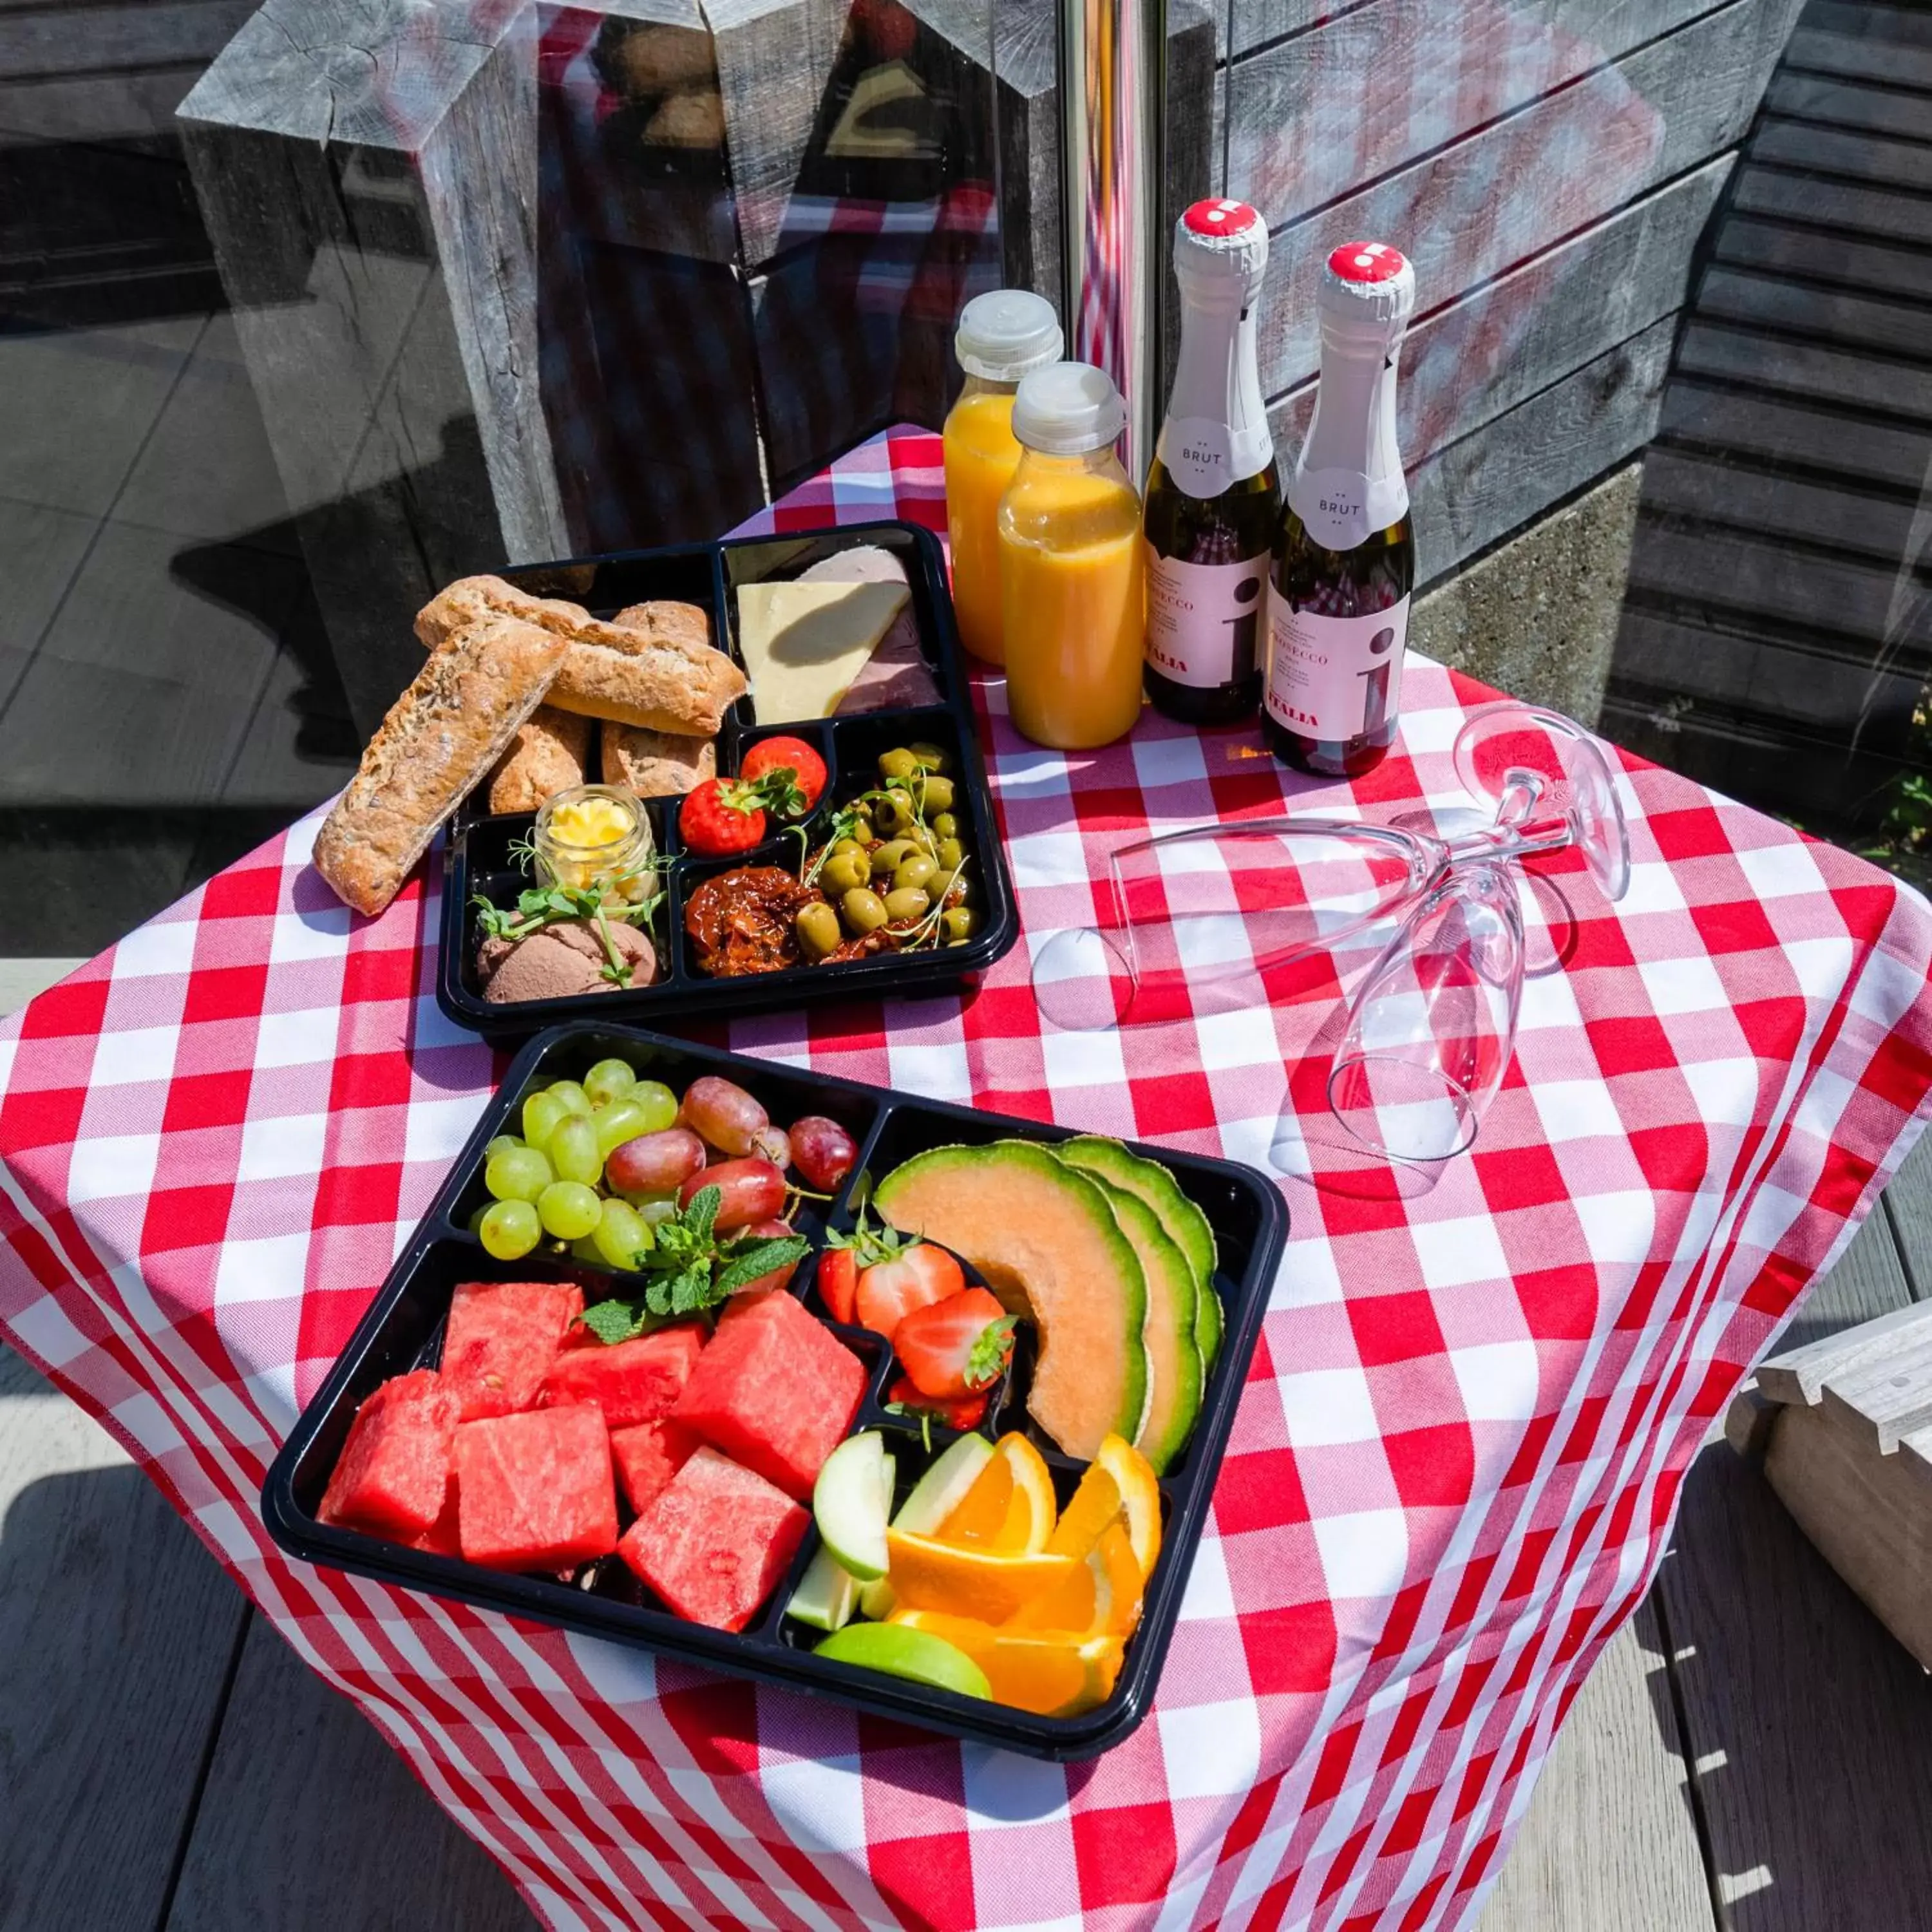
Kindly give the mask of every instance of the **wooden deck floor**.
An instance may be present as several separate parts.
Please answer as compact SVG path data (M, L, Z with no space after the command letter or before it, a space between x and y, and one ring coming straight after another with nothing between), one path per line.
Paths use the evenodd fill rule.
M354 1709L314 1679L234 1591L182 1522L97 1426L0 1348L0 1932L340 1932L344 1927L524 1932L534 1923L496 1869L444 1816ZM1922 1932L1932 1889L1932 1686L1805 1541L1760 1478L1716 1442L1692 1468L1671 1551L1644 1609L1609 1647L1572 1711L1480 1929L1484 1932ZM1914 1156L1837 1269L1814 1290L1788 1334L1806 1340L1932 1293L1932 1142ZM26 962L4 962L0 1012L34 990Z

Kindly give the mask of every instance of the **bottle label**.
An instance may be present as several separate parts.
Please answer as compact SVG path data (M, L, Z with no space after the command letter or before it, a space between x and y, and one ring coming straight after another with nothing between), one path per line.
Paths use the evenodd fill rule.
M1235 427L1223 418L1171 416L1162 424L1156 450L1172 479L1185 495L1202 500L1216 497L1234 484L1258 473L1273 458L1273 448L1264 416L1257 410L1254 420Z
M1410 599L1407 595L1384 610L1358 616L1337 617L1292 607L1277 587L1271 592L1264 706L1270 716L1286 729L1304 737L1338 742L1375 733L1396 714Z
M1258 661L1258 648L1266 605L1270 557L1265 551L1248 560L1226 565L1200 565L1162 557L1149 544L1147 551L1148 608L1145 656L1154 669L1174 682L1204 690L1234 682L1250 676Z

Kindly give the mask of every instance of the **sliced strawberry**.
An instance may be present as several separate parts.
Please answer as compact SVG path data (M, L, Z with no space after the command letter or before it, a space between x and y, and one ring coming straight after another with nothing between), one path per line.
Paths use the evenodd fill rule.
M998 1381L1012 1352L1014 1319L991 1293L982 1287L969 1287L941 1300L913 1310L902 1318L892 1337L893 1348L911 1382L924 1394L934 1398L958 1399L984 1390Z
M960 1292L965 1283L959 1263L949 1252L932 1244L921 1242L907 1247L895 1256L864 1268L859 1278L854 1302L858 1319L863 1325L892 1340L900 1322L911 1312Z
M964 1431L976 1428L984 1418L990 1397L985 1390L952 1400L928 1396L917 1389L908 1377L902 1376L892 1384L888 1394L888 1406L916 1414L928 1414L952 1429Z
M850 1324L855 1320L855 1298L859 1268L857 1256L850 1247L833 1246L827 1248L820 1258L816 1280L820 1295L834 1321Z

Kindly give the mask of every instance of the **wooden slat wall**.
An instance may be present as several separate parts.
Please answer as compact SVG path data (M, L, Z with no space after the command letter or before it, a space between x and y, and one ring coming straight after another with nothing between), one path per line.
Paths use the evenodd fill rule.
M1656 449L1647 464L1626 605L1604 714L1606 728L1621 741L1724 790L1841 838L1868 832L1920 754L1913 719L1932 664L1932 529L1923 508L1932 443L1932 14L1919 9L1811 0L1767 91L1763 115L1744 152L1678 345Z
M1263 376L1280 448L1291 460L1307 419L1318 346L1312 296L1322 260L1339 242L1369 233L1400 243L1417 262L1421 310L1405 359L1402 447L1416 484L1426 575L1442 576L1640 448L1654 432L1675 319L1684 304L1692 262L1794 23L1798 0L1377 0L1335 8L1306 0L1228 0L1223 190L1261 208L1274 238L1262 332Z

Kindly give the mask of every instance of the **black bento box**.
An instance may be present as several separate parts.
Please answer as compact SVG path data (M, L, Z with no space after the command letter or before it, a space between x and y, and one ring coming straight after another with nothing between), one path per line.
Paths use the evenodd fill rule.
M615 1557L593 1568L590 1583L492 1571L320 1522L315 1513L358 1406L386 1378L440 1362L443 1322L455 1283L465 1280L568 1280L608 1294L614 1277L565 1260L495 1261L465 1226L485 1195L481 1178L484 1144L515 1119L528 1092L616 1055L680 1092L700 1074L722 1074L748 1089L781 1124L808 1112L830 1116L848 1128L861 1149L856 1167L829 1205L806 1201L793 1222L814 1249L790 1289L868 1365L868 1391L851 1427L884 1430L897 1461L895 1508L953 1432L935 1425L928 1453L919 1426L884 1409L884 1393L896 1371L888 1342L868 1330L831 1324L814 1281L826 1231L850 1228L857 1176L882 1176L912 1154L934 1146L1016 1138L1052 1142L1070 1130L832 1078L628 1028L578 1024L556 1028L522 1048L432 1206L268 1472L262 1495L263 1521L280 1548L305 1560L835 1699L866 1711L1046 1759L1083 1759L1112 1747L1138 1725L1152 1700L1288 1228L1280 1192L1244 1166L1144 1145L1206 1215L1219 1244L1225 1334L1192 1438L1162 1480L1162 1548L1114 1690L1106 1702L1077 1718L1047 1718L814 1658L810 1647L823 1634L788 1620L784 1608L818 1541L811 1530L785 1577L745 1631L734 1634L683 1620L658 1604ZM1028 1358L1022 1348L981 1426L988 1436L1022 1430L1044 1455L1064 1506L1082 1468L1031 1423L1024 1408Z
M891 551L904 566L921 647L940 698L937 705L759 726L748 694L730 708L716 742L718 775L731 776L759 738L785 734L815 745L829 770L819 808L802 824L808 837L836 805L875 782L878 754L910 741L934 742L955 759L956 811L970 813L971 865L982 923L964 944L726 979L696 971L682 926L688 895L706 880L742 866L797 866L799 841L776 832L755 850L729 860L687 856L677 830L678 797L645 800L667 895L650 924L661 974L652 986L508 1004L486 1000L474 964L481 934L472 898L479 892L506 908L532 880L518 868L510 848L532 832L534 814L489 815L482 787L453 819L445 848L437 1000L448 1018L494 1040L512 1040L573 1017L650 1025L674 1017L724 1018L826 999L928 995L958 986L1002 957L1018 938L1018 921L979 746L940 547L928 530L894 520L506 568L502 578L532 595L567 598L604 617L637 602L670 598L699 604L710 614L714 642L740 662L736 591L741 584L790 578L839 550L870 544Z

